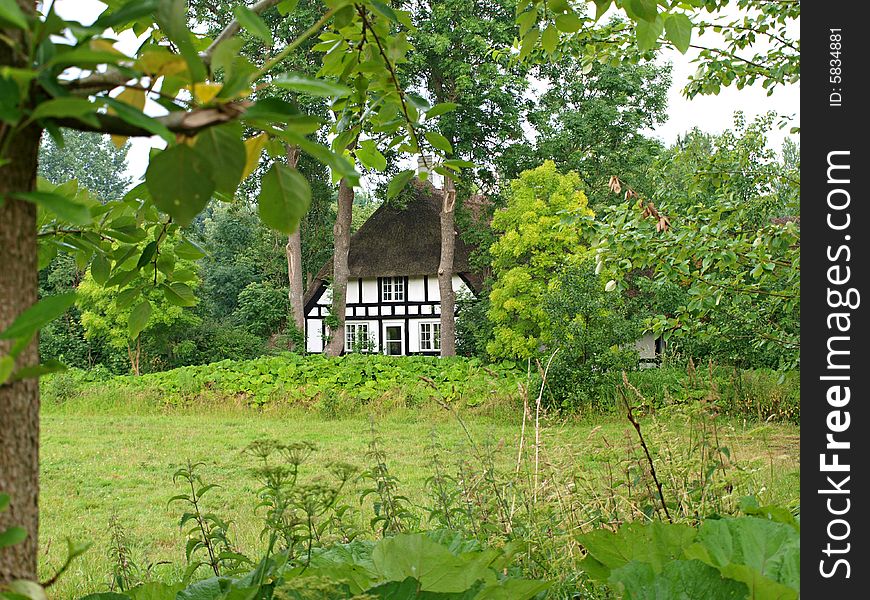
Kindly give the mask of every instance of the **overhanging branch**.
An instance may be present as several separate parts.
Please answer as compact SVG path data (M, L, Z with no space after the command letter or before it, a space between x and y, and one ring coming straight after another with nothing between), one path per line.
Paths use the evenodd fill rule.
M191 111L178 111L155 119L172 132L181 135L193 135L204 129L236 120L246 111L247 107L251 105L251 101L240 101L213 107L195 109ZM150 137L155 133L137 125L131 124L115 115L96 114L97 124L90 122L85 122L77 118L69 118L57 119L56 123L62 127L89 132L94 132L129 137Z
M236 35L240 31L241 26L237 19L233 19L228 26L224 28L221 32L200 56L205 64L209 66L213 54L220 43ZM278 4L282 0L261 0L248 8L253 12L259 14Z

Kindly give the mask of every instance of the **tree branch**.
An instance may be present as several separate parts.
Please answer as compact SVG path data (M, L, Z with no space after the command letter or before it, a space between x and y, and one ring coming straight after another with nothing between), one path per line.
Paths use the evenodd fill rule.
M240 117L252 103L248 101L240 101L213 107L195 109L191 111L179 111L154 119L174 133L184 135L193 135L204 129L232 121ZM56 123L60 126L80 131L93 132L130 137L149 137L156 134L142 127L129 123L117 116L105 114L96 114L98 125L88 123L76 118L69 118L57 119Z

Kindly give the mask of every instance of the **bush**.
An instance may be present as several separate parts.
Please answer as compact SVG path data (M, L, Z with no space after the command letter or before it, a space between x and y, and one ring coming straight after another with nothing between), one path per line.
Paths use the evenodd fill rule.
M622 297L617 293L604 291L604 281L595 273L592 262L588 260L577 266L567 269L561 275L555 290L546 299L544 309L553 329L553 347L544 352L549 353L556 351L548 378L548 395L553 405L564 408L598 405L604 393L603 389L612 383L611 374L637 368L638 356L633 342L640 336L641 330L638 324L628 319Z
M233 315L234 320L253 334L264 337L276 332L287 319L289 308L289 302L286 289L278 287L269 282L257 282L248 284L240 293L238 297L238 305Z

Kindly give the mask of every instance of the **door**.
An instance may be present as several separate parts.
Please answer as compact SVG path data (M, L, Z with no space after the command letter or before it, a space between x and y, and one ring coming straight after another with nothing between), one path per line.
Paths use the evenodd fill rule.
M385 328L385 353L388 355L394 355L398 356L403 354L403 348L402 325L387 325Z

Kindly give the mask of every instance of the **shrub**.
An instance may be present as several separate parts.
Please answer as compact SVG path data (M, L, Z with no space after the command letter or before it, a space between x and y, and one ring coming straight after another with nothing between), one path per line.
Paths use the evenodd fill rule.
M233 314L234 320L253 334L263 337L277 331L287 318L289 309L289 302L286 289L278 287L269 282L255 282L247 285L238 295L238 305Z

